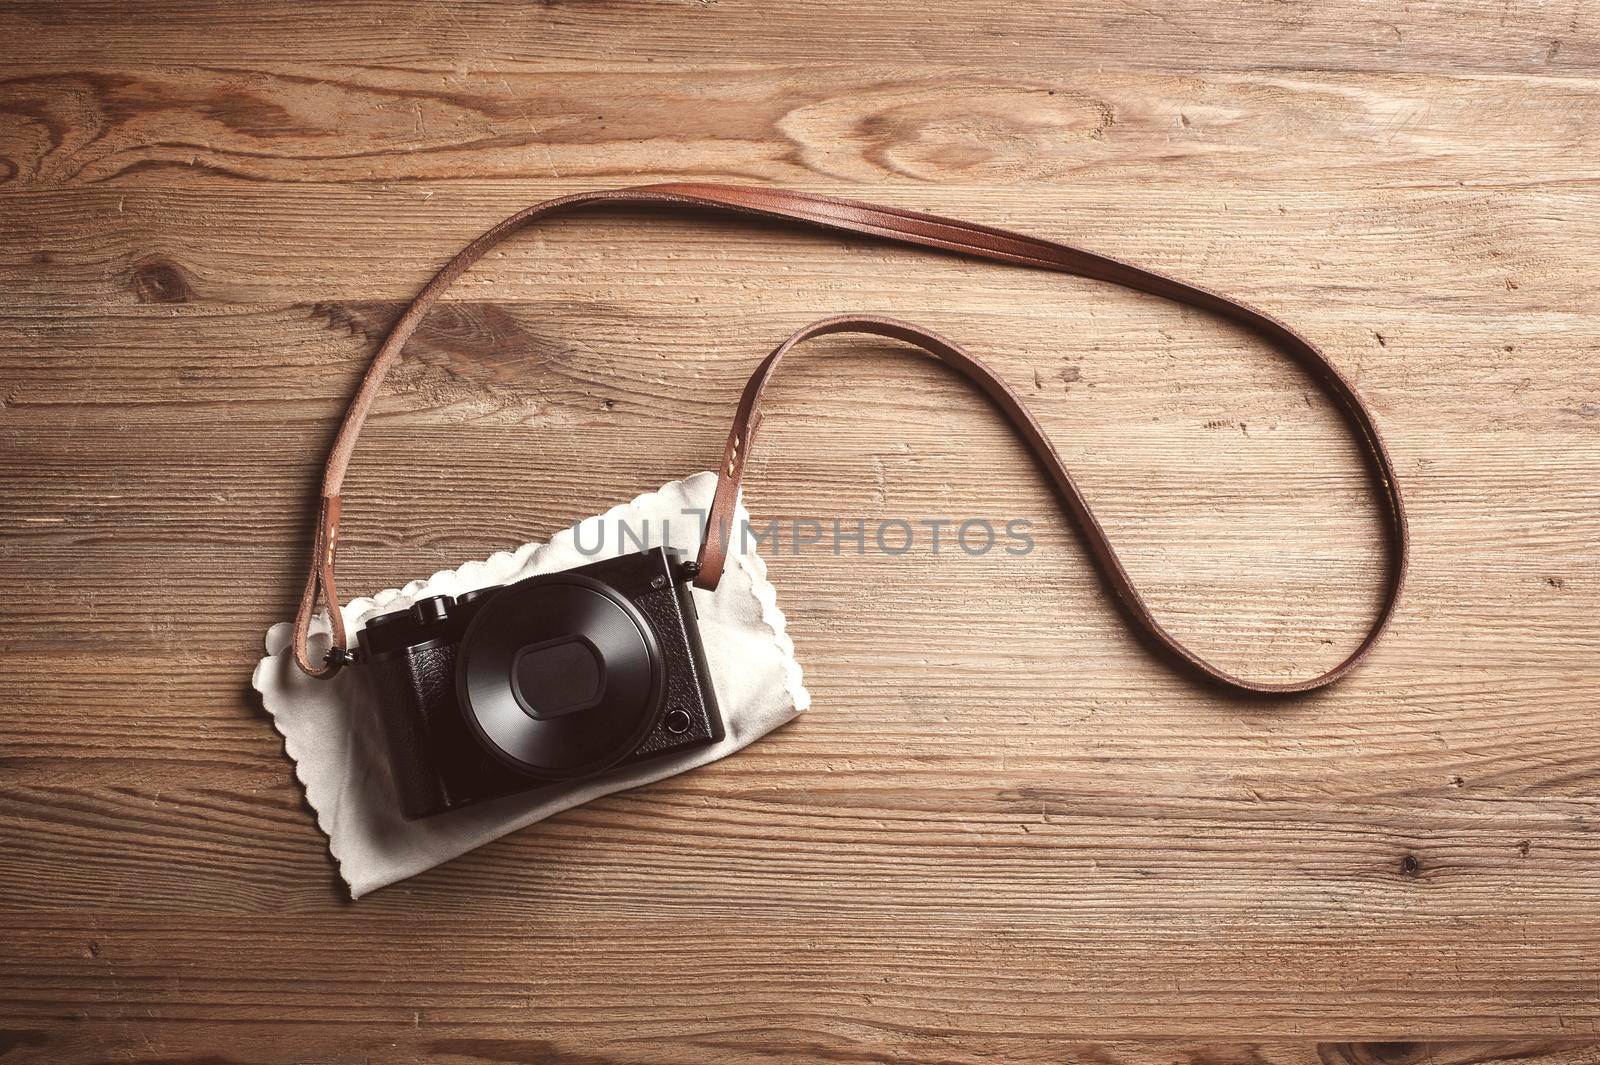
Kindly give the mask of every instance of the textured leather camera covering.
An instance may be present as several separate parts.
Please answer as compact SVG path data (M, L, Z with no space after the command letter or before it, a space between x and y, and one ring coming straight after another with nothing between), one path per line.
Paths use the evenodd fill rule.
M698 696L701 668L692 652L692 645L680 640L662 640L660 646L668 686L665 695L665 709L689 714L688 725L681 736L674 736L661 723L639 744L638 755L648 756L689 740L702 742L713 735L716 727ZM634 603L657 632L670 632L683 629L684 619L678 595L687 590L675 585L640 596Z
M415 818L450 807L526 788L526 780L502 766L460 726L455 694L457 649L453 643L434 643L415 650L410 669L371 667L362 671L370 676L379 706L387 711L376 715L378 730L384 734L392 782L402 814ZM441 760L457 768L447 775L434 771ZM440 713L457 718L455 722L438 722ZM400 707L421 707L417 713L397 712Z
M381 706L358 666L331 680L316 680L303 674L292 662L290 622L276 625L267 634L267 654L255 669L254 684L276 725L341 874L354 897L418 873L505 834L596 797L654 781L727 756L788 721L810 704L784 621L760 557L753 552L734 556L717 590L693 592L707 664L726 731L721 742L653 760L631 764L582 782L558 784L419 821L402 818L376 731ZM530 544L343 606L343 621L354 632L369 618L431 595L452 594L578 566L618 553L614 529L625 521L633 531L648 529L649 542L692 552L698 548L701 524L715 485L714 474L700 473L646 494L557 534L547 544ZM605 552L587 555L577 547L597 544L596 529L607 530ZM317 645L325 648L330 625L324 616L315 627Z

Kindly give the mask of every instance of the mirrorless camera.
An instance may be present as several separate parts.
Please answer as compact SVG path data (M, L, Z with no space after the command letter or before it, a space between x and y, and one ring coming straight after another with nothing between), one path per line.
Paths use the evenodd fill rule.
M402 812L410 820L718 742L724 734L699 636L689 584L694 566L667 549L657 548L456 596L435 596L369 620L359 635L361 657L376 688L382 733Z

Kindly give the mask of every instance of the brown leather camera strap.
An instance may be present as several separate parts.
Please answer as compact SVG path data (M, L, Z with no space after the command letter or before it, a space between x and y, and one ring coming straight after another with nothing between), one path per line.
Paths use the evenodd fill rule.
M1264 682L1235 677L1194 654L1161 626L1136 588L1048 438L1015 392L981 362L941 337L903 322L873 317L841 316L814 323L791 336L758 367L745 389L727 444L700 557L697 585L715 589L724 568L744 465L759 423L759 400L767 381L790 348L810 337L839 332L864 332L905 341L931 353L977 385L1000 409L1047 472L1098 569L1135 631L1177 662L1226 687L1245 693L1286 694L1321 688L1347 673L1371 650L1390 620L1402 590L1408 545L1406 518L1395 473L1371 414L1352 387L1316 346L1270 315L1185 282L1074 247L982 225L879 206L777 190L713 184L666 184L577 194L536 204L506 219L466 246L426 285L397 322L374 357L346 413L327 462L308 580L296 619L293 646L299 668L316 677L332 676L349 657L334 576L342 482L358 435L386 375L426 313L450 284L488 251L530 223L548 215L607 204L658 205L717 210L778 219L933 248L960 255L1067 273L1107 281L1217 313L1262 335L1295 360L1330 398L1354 433L1381 494L1388 550L1383 603L1362 641L1344 661L1316 677L1293 682ZM312 662L307 645L311 621L320 599L332 623L332 649L324 662Z

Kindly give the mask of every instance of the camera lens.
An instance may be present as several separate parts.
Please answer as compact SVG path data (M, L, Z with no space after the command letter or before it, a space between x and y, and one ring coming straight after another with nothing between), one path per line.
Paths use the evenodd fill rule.
M582 636L572 636L526 647L519 651L512 672L513 691L527 712L537 720L546 720L591 708L601 699L605 688L605 662L593 644Z
M479 606L461 641L457 662L457 690L463 717L489 752L521 773L545 779L566 779L601 772L635 750L660 718L665 676L654 632L632 601L608 584L581 574L559 573L535 577L506 587Z

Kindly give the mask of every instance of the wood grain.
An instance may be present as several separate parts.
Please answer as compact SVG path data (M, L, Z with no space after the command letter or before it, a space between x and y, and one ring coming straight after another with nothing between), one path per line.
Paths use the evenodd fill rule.
M889 61L917 66L952 60L1002 69L1028 62L1141 70L1334 69L1373 72L1447 70L1588 75L1600 57L1595 11L1579 2L1508 6L1495 0L1470 0L1405 7L1365 3L1281 5L1270 0L1248 0L1219 7L1200 0L1180 0L1157 7L1112 0L1087 0L1065 15L1047 0L1026 0L1003 7L856 5L839 0L770 5L756 0L652 0L646 3L505 5L489 0L400 8L375 0L311 8L275 0L246 12L221 0L152 0L131 20L119 0L26 1L8 5L4 25L9 40L28 43L27 53L58 61L104 60L148 63L285 62L316 56L335 63L447 70L535 68L562 72L601 65L646 68L668 62L700 67L807 63Z
M231 4L70 2L0 8L0 721L0 1061L1083 1062L1099 1065L1589 1065L1600 1046L1600 665L1600 300L1600 25L1582 3L1006 4ZM757 518L1028 518L1038 549L1021 559L776 552L770 562L816 704L802 719L724 764L588 805L350 905L248 680L265 628L292 610L320 457L365 358L421 281L464 241L527 202L581 188L683 178L772 182L1015 226L1161 268L1271 308L1326 346L1376 409L1412 511L1415 552L1403 610L1372 661L1337 689L1299 702L1239 703L1173 675L1124 632L1036 471L983 402L943 369L887 343L821 340L777 382L748 484ZM541 226L468 275L416 338L360 448L347 490L343 588L361 595L560 528L584 514L714 463L744 375L781 336L815 317L852 309L912 318L970 345L1028 396L1163 620L1227 666L1265 677L1307 674L1342 658L1374 609L1378 524L1353 448L1306 379L1259 342L1206 316L1103 285L705 216L609 211Z

